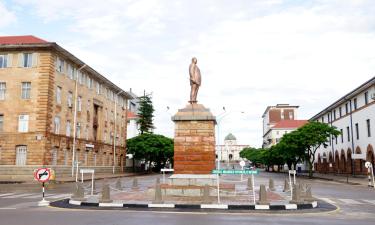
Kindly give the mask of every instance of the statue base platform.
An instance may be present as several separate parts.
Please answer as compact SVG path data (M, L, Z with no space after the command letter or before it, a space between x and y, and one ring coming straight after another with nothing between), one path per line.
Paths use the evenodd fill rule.
M211 172L215 167L215 129L216 119L210 111L201 104L189 104L184 108L179 110L172 118L175 124L174 153L174 174L211 174Z

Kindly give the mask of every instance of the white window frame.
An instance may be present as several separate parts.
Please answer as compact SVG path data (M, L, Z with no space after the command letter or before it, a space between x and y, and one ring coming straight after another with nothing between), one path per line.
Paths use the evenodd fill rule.
M31 97L31 82L22 82L21 85L21 98L24 99L30 99Z
M68 93L67 104L69 108L72 108L73 104L73 94L70 90Z
M33 53L22 53L21 64L23 68L31 68L33 65Z
M59 106L62 102L61 99L62 88L58 86L57 85L56 94L56 102Z
M29 115L23 114L18 116L18 132L23 133L28 132L29 119Z
M96 91L97 95L100 95L100 90L101 90L100 86L101 86L99 82L96 82Z
M7 54L0 54L0 68L7 68L8 66L8 58L9 58Z
M0 100L5 100L6 98L6 82L0 82Z
M82 98L83 97L79 96L77 98L77 111L80 112L82 111Z
M61 120L59 116L55 116L54 121L54 133L56 134L60 134Z
M27 146L25 145L18 145L20 146L16 146L16 165L19 166L23 166L27 164Z
M65 72L64 71L64 67L65 61L62 59L58 57L57 60L57 65L56 70L61 73Z
M73 79L74 75L73 72L74 72L73 68L71 64L67 64L67 73L69 78L72 79Z
M66 136L70 137L71 135L71 122L68 120L66 123Z
M80 135L81 131L81 123L78 122L76 125L76 137L79 138L80 138L81 134Z

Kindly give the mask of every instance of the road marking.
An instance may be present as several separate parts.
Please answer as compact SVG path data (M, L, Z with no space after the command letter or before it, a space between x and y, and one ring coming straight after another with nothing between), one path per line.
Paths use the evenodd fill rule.
M5 208L7 207L1 208L0 206L0 210L13 210L17 208Z
M4 198L17 198L24 197L32 195L33 194L27 193L23 193L25 194L19 194L11 195L3 197Z
M362 198L362 201L372 204L374 204L375 206L375 200L363 200Z
M3 194L0 194L0 197L11 195L15 194L13 193L7 193Z
M319 198L322 200L330 204L335 204L337 203L328 198Z
M347 204L364 204L364 203L351 199L338 199L338 200Z
M42 194L40 193L36 194L38 193L34 193L30 196L29 196L23 198L29 199L38 198L42 198Z
M71 194L61 194L57 195L50 196L47 198L66 198L71 196Z

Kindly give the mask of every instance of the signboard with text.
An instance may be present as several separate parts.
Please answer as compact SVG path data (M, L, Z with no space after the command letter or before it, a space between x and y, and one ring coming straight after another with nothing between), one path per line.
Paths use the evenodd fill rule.
M257 170L226 170L222 169L220 170L212 170L212 174L257 174L260 172Z

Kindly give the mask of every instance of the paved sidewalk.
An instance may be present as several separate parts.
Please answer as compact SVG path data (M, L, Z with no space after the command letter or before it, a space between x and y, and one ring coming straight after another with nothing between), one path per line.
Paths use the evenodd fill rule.
M342 174L330 174L314 173L313 176L314 179L320 179L338 182L341 183L345 183L355 185L359 185L368 186L368 180L367 176L359 175L358 175L354 177L352 175ZM301 173L297 175L300 176L308 177L308 173Z

